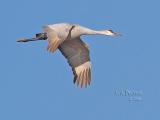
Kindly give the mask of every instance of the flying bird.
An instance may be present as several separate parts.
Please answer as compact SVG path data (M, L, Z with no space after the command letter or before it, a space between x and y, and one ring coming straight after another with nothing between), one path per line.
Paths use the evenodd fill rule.
M43 40L48 40L48 48L47 46L48 51L54 53L58 48L67 60L72 69L74 76L74 81L72 81L78 85L76 86L87 87L89 84L90 86L91 78L91 63L89 49L88 45L80 38L80 36L85 35L101 35L112 36L116 36L120 35L120 34L111 30L99 30L101 31L94 30L81 26L77 24L62 23L58 23L58 24L47 25L43 27L44 32L42 33L38 33L35 38L27 39L21 39L16 42L25 42Z

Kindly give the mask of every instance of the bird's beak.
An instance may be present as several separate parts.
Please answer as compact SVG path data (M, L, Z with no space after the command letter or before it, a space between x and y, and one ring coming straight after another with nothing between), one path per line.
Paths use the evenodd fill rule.
M122 34L117 32L114 32L113 36L122 36Z

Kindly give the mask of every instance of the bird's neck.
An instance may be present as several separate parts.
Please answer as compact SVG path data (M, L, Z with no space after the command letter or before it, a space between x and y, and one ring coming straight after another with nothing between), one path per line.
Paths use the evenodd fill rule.
M107 30L102 30L98 31L96 30L92 30L88 28L83 27L81 28L82 32L82 35L109 35L107 32Z

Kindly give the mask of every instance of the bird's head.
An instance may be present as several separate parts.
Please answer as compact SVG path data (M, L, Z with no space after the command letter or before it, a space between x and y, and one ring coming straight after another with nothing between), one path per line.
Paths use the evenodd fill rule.
M103 35L112 36L121 36L121 34L117 32L115 32L112 30L103 30L105 31L101 31L105 34Z

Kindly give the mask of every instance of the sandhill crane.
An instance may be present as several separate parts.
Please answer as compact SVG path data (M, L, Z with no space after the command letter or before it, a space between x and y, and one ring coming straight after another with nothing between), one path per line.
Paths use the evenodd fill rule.
M74 76L74 83L78 84L77 85L77 86L86 87L89 85L90 85L91 79L91 63L89 53L89 49L87 44L81 40L80 36L83 35L97 35L116 36L120 34L115 32L114 32L111 30L102 30L100 31L92 30L88 28L76 24L62 23L58 23L60 24L47 25L43 27L44 31L44 33L42 33L36 34L36 37L35 38L27 39L21 39L17 41L20 42L24 42L42 40L47 40L48 38L48 51L52 52L53 54L58 48L67 60L72 69Z

